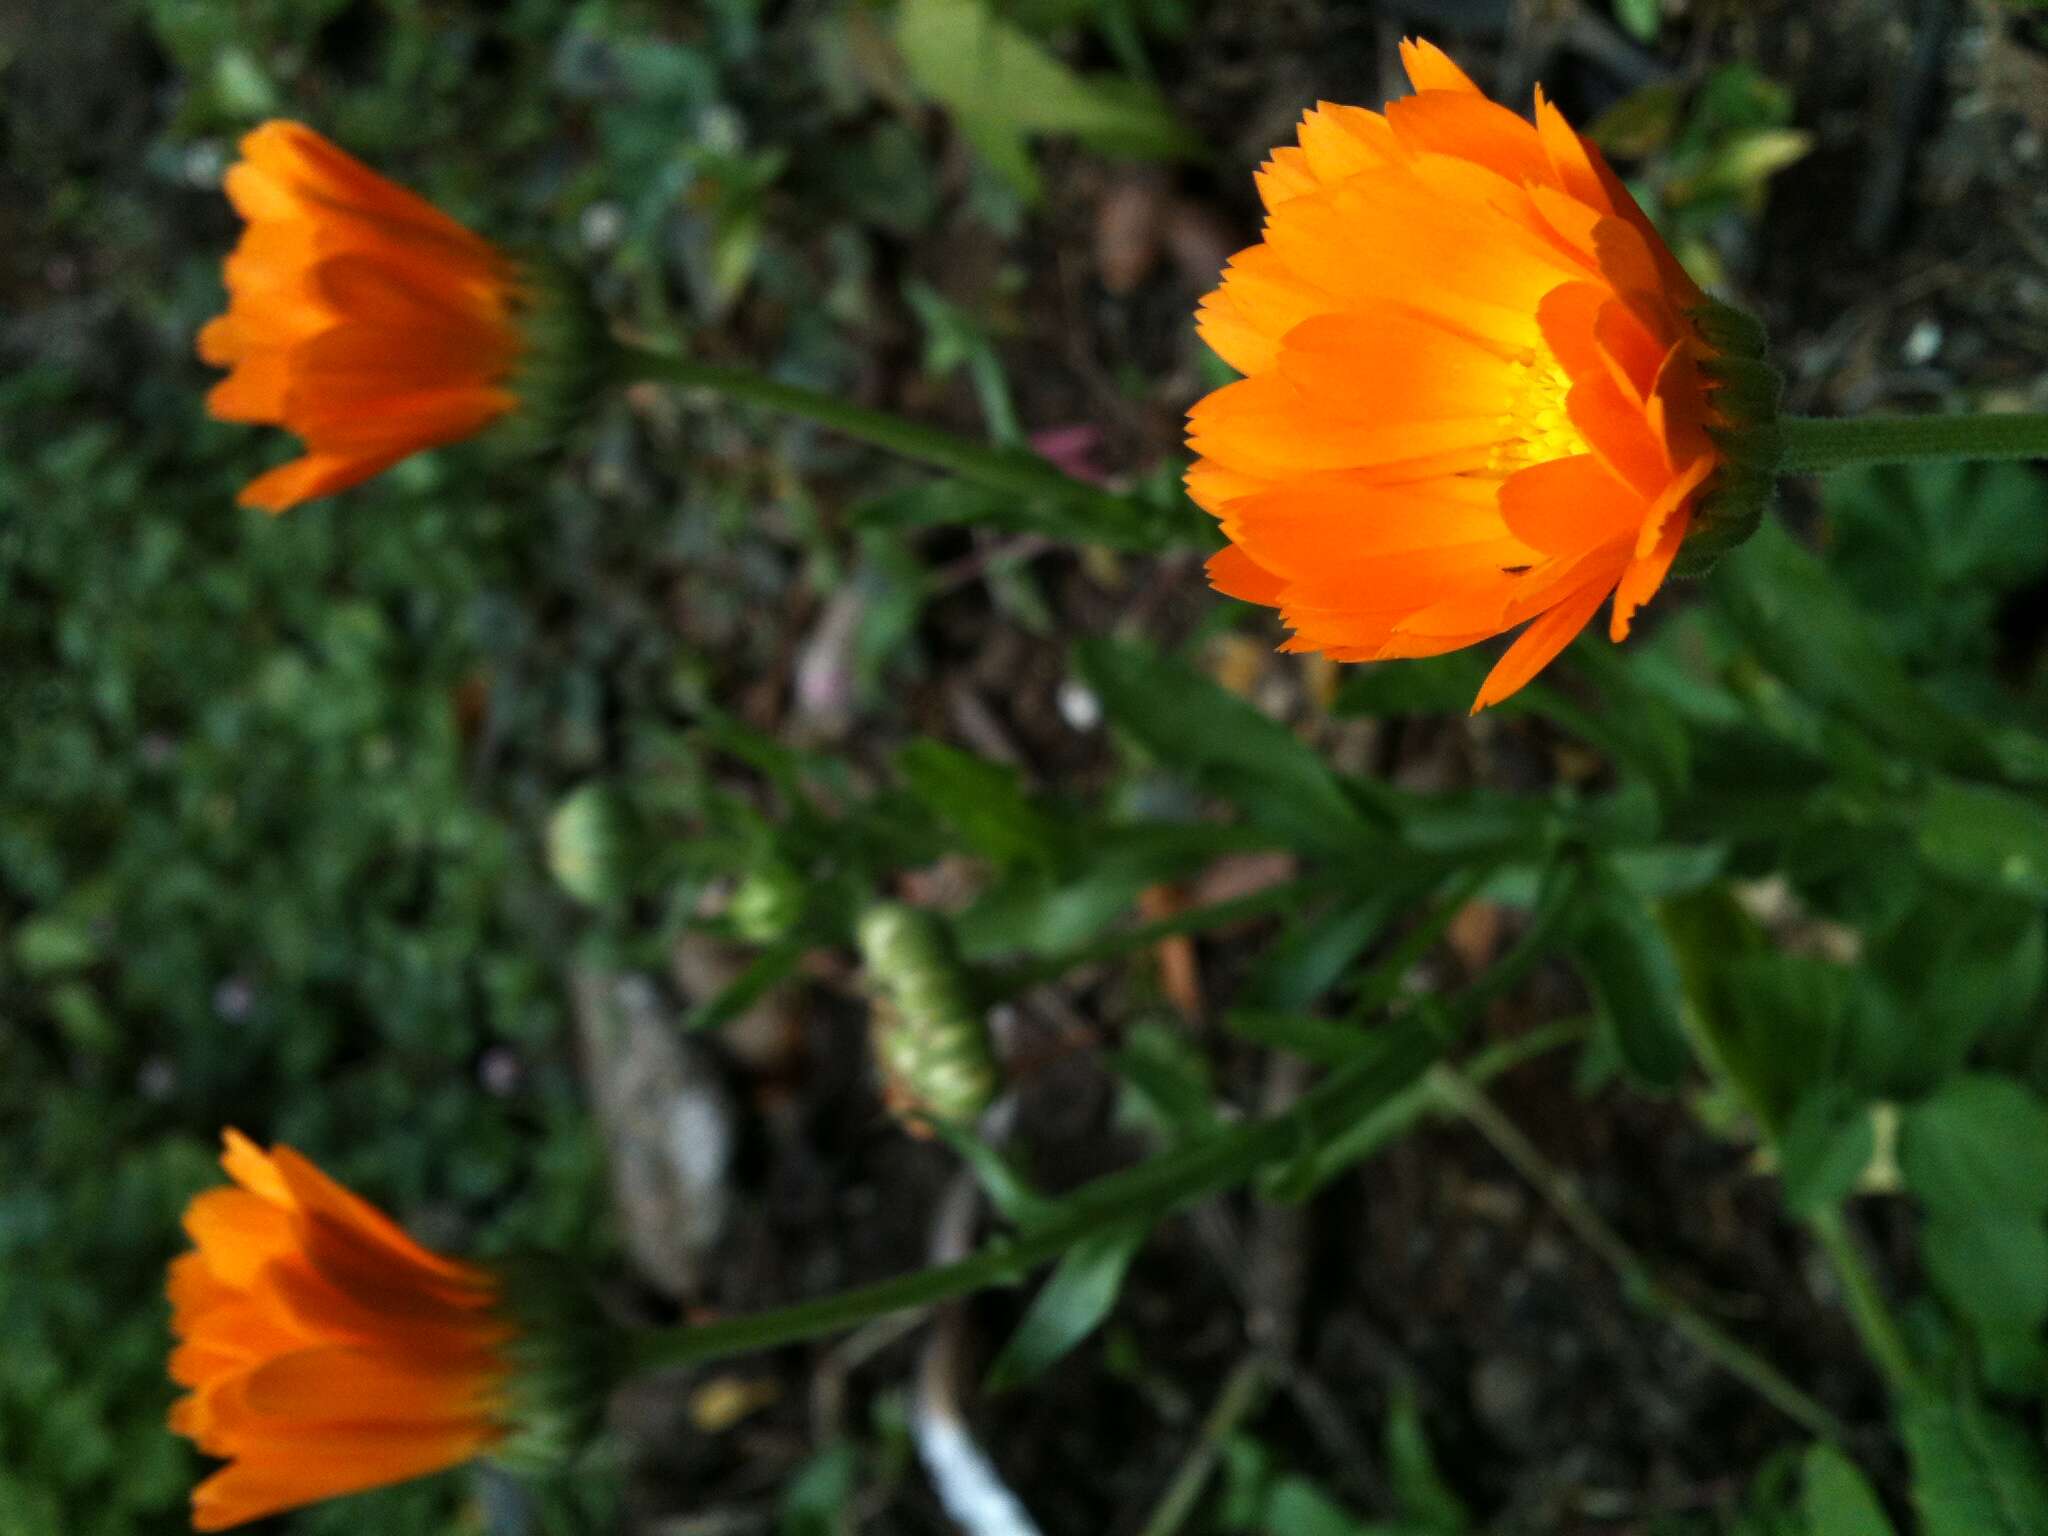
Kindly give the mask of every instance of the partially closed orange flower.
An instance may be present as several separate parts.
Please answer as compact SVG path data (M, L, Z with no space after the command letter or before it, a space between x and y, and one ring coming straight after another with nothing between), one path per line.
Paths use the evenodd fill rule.
M516 1333L501 1312L499 1287L488 1272L432 1254L390 1220L287 1147L266 1153L231 1129L222 1163L238 1187L202 1192L188 1207L184 1223L196 1250L173 1261L168 1287L179 1344L170 1358L171 1377L189 1392L172 1407L170 1427L230 1464L199 1485L192 1498L195 1529L213 1531L345 1493L386 1485L457 1465L496 1446L503 1435Z
M1402 55L1417 93L1376 112L1324 103L1303 119L1298 146L1278 149L1258 177L1269 215L1262 242L1235 257L1201 310L1201 335L1246 378L1215 391L1192 411L1190 494L1219 520L1231 544L1209 566L1222 592L1277 608L1293 635L1286 648L1355 661L1440 654L1527 625L1483 683L1474 710L1512 695L1563 649L1612 595L1612 639L1661 585L1689 531L1698 498L1721 462L1708 347L1691 313L1705 302L1600 156L1538 92L1533 125L1491 101L1436 47L1407 42Z
M230 308L200 332L202 359L232 371L208 396L209 410L220 419L281 425L305 441L305 455L258 478L241 492L240 503L275 512L358 484L419 450L469 437L519 403L508 384L522 349L519 276L505 255L424 200L374 173L306 126L272 120L247 135L225 188L248 226L225 266Z

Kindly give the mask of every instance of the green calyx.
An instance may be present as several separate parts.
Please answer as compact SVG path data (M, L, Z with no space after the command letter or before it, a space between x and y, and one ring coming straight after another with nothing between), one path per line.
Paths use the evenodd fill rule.
M859 920L857 935L873 996L871 1038L892 1106L907 1117L956 1126L970 1125L995 1097L1000 1081L984 1019L942 924L930 914L893 902L870 907Z
M550 257L522 257L515 319L523 346L508 386L520 402L506 423L505 437L515 447L539 452L558 444L576 424L588 418L592 404L611 381L614 346L607 322L592 302L582 276Z
M1716 423L1708 429L1723 459L1695 502L1692 524L1670 573L1681 580L1703 576L1729 551L1751 537L1773 501L1784 448L1778 414L1783 378L1768 360L1768 335L1760 321L1742 311L1711 298L1687 316L1710 354L1699 366L1709 386Z
M491 1459L515 1472L535 1476L556 1470L578 1458L602 1429L611 1392L625 1374L629 1355L627 1335L605 1315L582 1275L558 1260L530 1256L495 1266L503 1288L503 1309L516 1334L503 1350L510 1364L497 1417L507 1433L491 1452Z

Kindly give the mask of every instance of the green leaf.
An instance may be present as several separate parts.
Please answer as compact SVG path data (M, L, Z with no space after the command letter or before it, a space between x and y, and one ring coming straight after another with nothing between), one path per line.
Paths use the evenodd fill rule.
M1388 1472L1398 1508L1419 1530L1435 1536L1459 1536L1470 1528L1470 1513L1443 1478L1432 1454L1413 1383L1402 1379L1391 1393L1384 1436Z
M1665 904L1663 920L1678 952L1688 1000L1703 1043L1771 1138L1779 1137L1801 1096L1836 1073L1851 1015L1861 1002L1856 976L1842 967L1759 948L1765 942L1752 921L1722 892L1710 891Z
M1823 1442L1810 1446L1804 1455L1802 1508L1811 1536L1895 1536L1893 1527L1875 1493L1861 1471L1839 1451Z
M776 1528L778 1536L838 1536L842 1512L854 1495L859 1468L856 1448L842 1441L822 1449L796 1468L784 1485L779 1502Z
M2018 1081L1985 1075L1959 1077L1906 1112L1902 1124L1900 1162L1907 1186L1935 1214L1967 1215L1978 1212L2035 1217L2048 1213L2048 1102Z
M897 767L911 792L971 850L1001 868L1047 861L1057 840L1055 831L1027 799L1014 768L981 759L936 741L917 739L898 752Z
M1074 658L1084 679L1102 700L1107 715L1161 765L1234 802L1255 820L1269 824L1306 848L1329 856L1348 843L1355 851L1384 853L1383 843L1322 758L1288 729L1177 660L1134 644L1092 637L1077 645Z
M1384 929L1393 914L1409 906L1417 893L1411 881L1388 878L1364 893L1344 896L1312 918L1292 923L1275 939L1237 993L1247 1008L1278 1010L1305 1009L1331 987Z
M1053 1219L1060 1211L1059 1201L1042 1193L1006 1152L990 1143L969 1126L935 1120L933 1127L970 1169L991 1205L1005 1218L1023 1230Z
M1825 477L1821 485L1832 534L1829 562L1861 604L1882 618L1891 641L1908 656L1953 669L1959 661L1989 662L1995 643L1994 620L1999 594L2026 586L2048 568L2048 519L2042 516L2044 485L2039 473L2020 463L1939 463L1864 467Z
M1821 1083L1799 1098L1785 1125L1777 1147L1785 1204L1798 1215L1836 1206L1852 1192L1875 1152L1875 1132L1868 1101L1845 1083Z
M1468 714L1494 658L1470 649L1433 657L1347 667L1330 710L1337 717L1362 716L1384 717L1417 714Z
M1185 1032L1154 1020L1143 1020L1129 1030L1112 1063L1128 1090L1120 1118L1139 1120L1161 1133L1170 1141L1193 1139L1218 1129L1208 1058Z
M747 1011L756 1002L791 974L814 942L806 936L798 933L763 951L732 981L687 1017L683 1028L692 1031L716 1029Z
M32 977L44 977L85 968L97 962L101 948L90 925L60 914L49 914L29 919L20 925L13 937L14 955L23 971Z
M1921 1519L1921 1536L2039 1536L2048 1529L2048 1472L2044 1472L2040 1453L2025 1432L1971 1397L1953 1401L1923 1396L1906 1405L1901 1415L1901 1432L1908 1451L1913 1501Z
M1646 1086L1663 1089L1676 1085L1692 1060L1682 1021L1683 995L1679 971L1667 940L1645 903L1610 871L1602 868L1581 899L1575 918L1571 946L1574 959L1594 995L1599 1022L1629 1073Z
M1197 144L1156 92L1134 82L1077 74L979 0L901 0L894 37L911 79L923 95L945 107L983 158L1026 200L1036 200L1042 188L1028 150L1028 137L1040 133L1071 134L1105 151L1136 158L1167 159L1191 155Z
M1714 585L1722 610L1762 662L1806 702L1856 724L1876 738L1923 761L1961 768L1985 767L1990 760L1977 726L1941 707L1913 683L1886 644L1882 625L1856 605L1828 568L1802 547L1776 522L1767 520L1755 535L1717 567Z
M1368 1529L1362 1521L1345 1509L1314 1483L1302 1477L1286 1477L1275 1482L1267 1498L1263 1517L1257 1528L1262 1533L1284 1533L1288 1536L1368 1536Z
M1660 0L1615 0L1616 16L1624 30L1639 42L1650 43L1655 41L1660 31L1662 17Z
M1961 892L1944 885L1929 887L1893 930L1866 948L1865 966L1892 1008L1868 1010L1850 1046L1858 1082L1878 1096L1915 1099L1959 1071L1979 1041L2031 1037L2048 968L2048 926L2038 905L2008 897Z
M1068 1252L1039 1293L989 1369L985 1384L990 1392L1026 1383L1044 1372L1084 1340L1113 1308L1129 1266L1146 1236L1145 1227L1116 1228L1085 1239Z
M2039 901L2048 900L2048 811L2033 799L2013 791L1942 777L1936 777L1928 786L1917 817L1917 841L1921 854L1933 868L1974 887Z
M1225 1024L1231 1032L1257 1044L1285 1051L1321 1065L1335 1066L1356 1056L1373 1039L1369 1031L1355 1024L1334 1023L1288 1012L1237 1008L1226 1015Z
M2048 1227L2041 1218L1978 1209L1967 1213L1934 1213L1922 1231L1922 1248L1934 1286L1957 1311L1976 1325L1993 1331L2034 1331L2048 1320Z

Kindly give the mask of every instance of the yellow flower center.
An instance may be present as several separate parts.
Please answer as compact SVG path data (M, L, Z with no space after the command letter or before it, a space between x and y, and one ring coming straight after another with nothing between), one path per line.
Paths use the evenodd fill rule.
M1538 463L1588 452L1587 444L1568 416L1567 401L1572 381L1553 355L1532 351L1509 365L1505 389L1507 404L1499 419L1500 437L1489 456L1488 471L1505 477Z

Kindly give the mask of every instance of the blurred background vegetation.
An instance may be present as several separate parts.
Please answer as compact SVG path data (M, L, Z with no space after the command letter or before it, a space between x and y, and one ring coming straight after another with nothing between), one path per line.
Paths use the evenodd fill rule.
M2048 41L2024 4L1206 0L59 0L0 13L0 1536L178 1531L197 1459L164 1432L162 1267L224 1123L302 1147L435 1243L484 1255L541 1245L613 1267L625 1309L760 1305L916 1263L951 1155L896 1131L864 1066L862 1006L829 937L879 884L954 906L998 877L961 934L986 957L1063 955L1166 886L1220 901L1273 885L1272 854L1206 817L1217 795L1311 844L1319 787L1279 748L1198 769L1232 693L1354 772L1459 801L1430 835L1477 846L1520 811L1630 784L1696 862L1630 876L1682 895L1726 874L1777 878L1756 919L1825 971L1772 975L1778 1010L1858 1014L1841 961L1858 954L1894 1025L1805 1112L1800 1173L1831 1196L1868 1172L1871 1099L1927 1102L1966 1065L1998 1073L2003 1151L2038 1133L2047 841L2029 800L1965 786L1908 826L1886 819L1916 762L2038 781L2048 523L2029 469L1861 476L1787 510L1824 548L1851 606L1807 603L1810 558L1780 539L1704 601L1674 600L1623 680L1598 656L1519 712L1466 726L1467 662L1344 674L1272 655L1266 619L1209 597L1191 557L1140 560L944 526L977 505L822 434L642 389L609 404L561 455L512 460L481 444L415 459L360 492L274 520L233 507L235 489L285 452L275 435L208 422L192 334L222 304L218 264L237 232L218 185L239 133L267 115L299 117L492 237L576 260L622 326L1158 488L1176 477L1180 412L1222 374L1191 334L1192 303L1256 228L1250 171L1317 96L1373 104L1397 88L1392 41L1424 31L1514 102L1537 77L1622 160L1694 270L1772 321L1801 410L2042 402L2048 347ZM1221 1496L1191 1530L1850 1532L1817 1522L1780 1422L1677 1351L1468 1138L1436 1131L1325 1199L1293 1238L1317 1340L1281 1413L1228 1444ZM874 1339L883 1368L820 1349L628 1394L611 1464L537 1498L491 1481L405 1489L292 1517L291 1530L939 1531L946 1518L909 1460L903 1343ZM1511 1095L1645 1250L1693 1266L1709 1299L1843 1415L1876 1418L1877 1385L1716 1103L1616 1093L1647 1049L1606 1027L1584 1059ZM1117 1323L1047 1377L979 1409L996 1462L1050 1530L1132 1530L1194 1437L1243 1300L1196 1229L1137 1264ZM1211 1029L1215 1065L1186 1044L1204 1009L1167 952L1027 993L1019 1025L1048 1057L1033 1110L1040 1173L1054 1183L1171 1133L1175 1104L1259 1100L1260 1055ZM2025 1190L2015 1240L1936 1269L1927 1337L1971 1329L1980 1365L2023 1414L2041 1391L2046 1294L1981 1291L2048 1243ZM1297 1010L1375 940L1387 918L1339 912L1287 954L1254 922L1203 946L1208 989ZM717 1122L709 1173L685 1156L655 1201L609 1170L681 1101ZM1420 956L1455 976L1490 953L1509 889ZM591 1023L627 976L659 1046ZM1131 652L1070 642L1113 631L1181 658L1133 682ZM1880 1256L1918 1277L1910 1219L1886 1207ZM1904 1476L1881 1436L1866 1449L1896 1511ZM1564 975L1548 1014L1583 1010ZM1683 681L1705 655L1725 687Z

